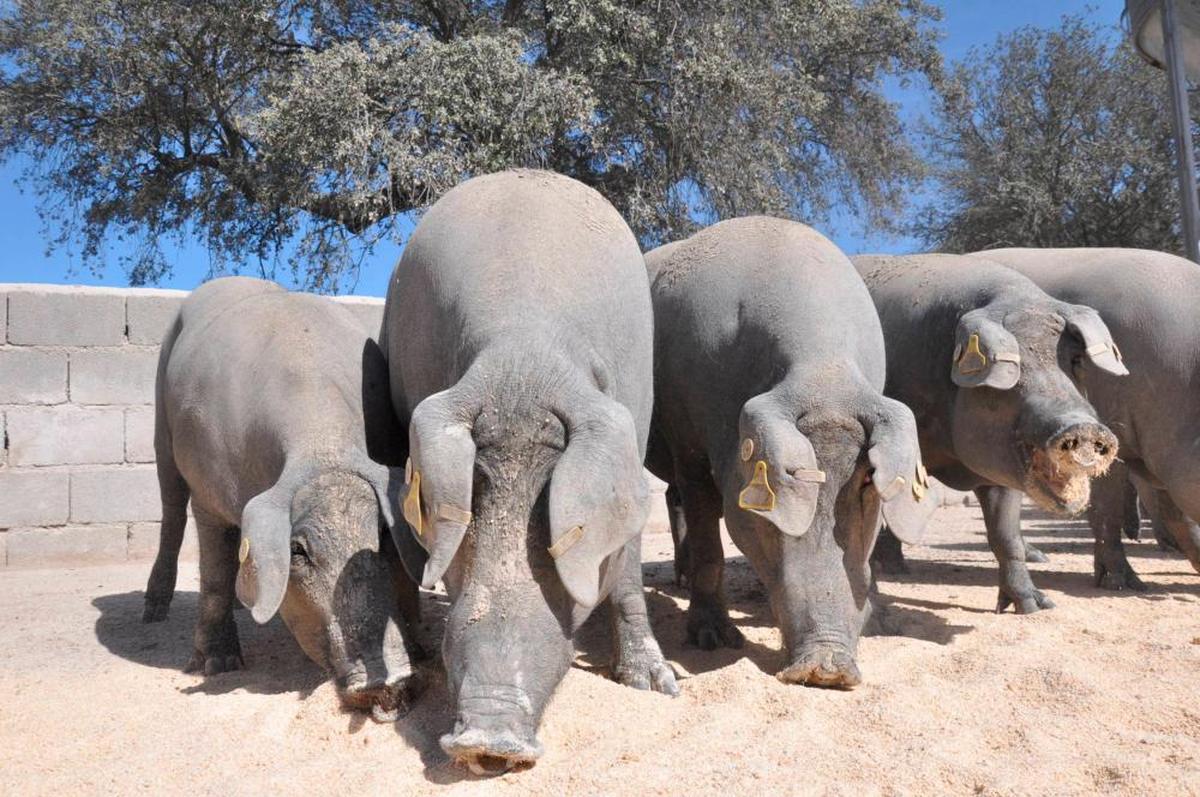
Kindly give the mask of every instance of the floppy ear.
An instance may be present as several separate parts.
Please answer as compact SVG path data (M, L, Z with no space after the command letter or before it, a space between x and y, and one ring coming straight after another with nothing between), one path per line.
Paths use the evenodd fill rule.
M428 555L419 579L424 588L433 588L451 563L471 521L475 450L470 423L466 418L464 406L454 388L428 397L414 409L410 426L410 457L405 473L406 488L402 506L403 517ZM393 534L399 550L412 549L394 525Z
M391 534L403 566L409 577L415 582L422 583L429 556L411 532L401 513L401 506L406 490L405 469L384 466L369 459L365 453L359 452L355 464L356 471L371 485L377 497L380 512Z
M565 587L576 603L585 608L595 607L611 582L612 570L624 545L639 535L648 514L648 485L644 475L635 422L628 408L597 392L596 400L582 411L575 410L566 418L567 444L554 469L549 486L550 553Z
M277 611L285 595L290 569L291 537L290 507L294 489L287 484L279 483L250 500L244 507L241 518L241 540L239 550L239 566L235 586L237 598L250 610L255 621L261 624L267 622Z
M868 460L872 468L871 483L878 500L863 501L868 513L879 513L898 538L907 543L919 542L938 503L920 456L917 428L911 410L898 402L881 397L876 415L862 419L868 432ZM867 517L868 526L874 528L878 523L878 518Z
M814 449L807 437L800 432L791 413L783 407L771 392L752 397L743 405L739 419L739 447L735 469L741 486L737 498L737 508L763 517L784 534L797 537L807 533L815 514L820 485L825 482L825 473L819 469Z
M1085 354L1094 365L1105 372L1119 376L1129 375L1129 371L1125 366L1120 352L1109 331L1098 312L1088 306L1064 304L1061 309L1068 331L1083 344Z
M1017 340L1001 324L987 317L982 310L974 310L963 315L958 322L951 371L952 380L957 386L969 388L984 386L1005 390L1012 388L1019 381L1021 360Z

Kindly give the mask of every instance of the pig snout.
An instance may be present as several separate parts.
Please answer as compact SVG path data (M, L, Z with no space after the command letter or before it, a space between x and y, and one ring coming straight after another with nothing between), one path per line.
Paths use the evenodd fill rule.
M456 761L465 764L474 775L497 775L513 769L531 766L542 755L543 747L536 737L534 716L529 699L518 689L500 688L485 696L460 698L458 718L453 732L442 737L440 741L443 750Z
M1092 420L1080 420L1062 426L1033 451L1028 461L1025 492L1046 509L1074 515L1082 511L1090 501L1091 479L1106 472L1117 454L1118 444L1112 432L1101 424Z
M377 722L392 722L407 710L412 699L420 689L419 674L414 670L395 623L389 619L382 648L372 655L358 657L341 667L336 682L340 698L348 709L369 711Z
M1118 443L1111 431L1101 424L1089 422L1084 422L1072 425L1055 434L1046 444L1046 448L1065 465L1072 465L1086 471L1089 477L1105 473L1117 453Z

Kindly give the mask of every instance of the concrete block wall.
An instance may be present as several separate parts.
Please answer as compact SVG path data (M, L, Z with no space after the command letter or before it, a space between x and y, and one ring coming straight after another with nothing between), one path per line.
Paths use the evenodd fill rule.
M0 567L62 566L152 558L157 549L160 510L153 446L155 372L160 342L186 291L115 289L0 283L0 500ZM338 297L370 332L377 332L382 318L383 300L364 297ZM195 557L194 538L190 524L183 555Z

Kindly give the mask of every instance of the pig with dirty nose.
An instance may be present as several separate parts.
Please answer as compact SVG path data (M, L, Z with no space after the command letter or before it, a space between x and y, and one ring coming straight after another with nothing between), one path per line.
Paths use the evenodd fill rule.
M212 675L244 666L232 605L236 595L260 624L278 612L307 655L333 675L343 704L387 721L404 709L417 683L407 625L417 610L417 584L404 573L387 525L396 523L388 488L397 493L403 481L403 447L396 467L388 468L371 457L388 460L387 450L368 448L368 439L387 441L400 433L391 409L383 353L350 312L325 298L289 292L267 281L232 276L202 285L185 300L161 347L156 386L155 446L163 512L160 545L146 591L144 621L165 620L176 582L176 567L190 499L197 526L200 557L200 599L193 654L185 669Z
M922 528L930 501L912 412L884 394L884 341L869 294L848 259L833 243L807 225L777 218L749 217L724 221L646 254L655 313L655 407L648 466L669 485L678 556L692 593L686 623L689 640L700 648L740 647L744 638L729 617L722 587L724 558L718 523L722 516L733 540L763 582L784 641L786 660L776 676L784 683L847 689L863 680L856 659L858 638L872 611L869 559L882 513L899 533Z
M481 774L531 765L544 751L537 734L541 714L573 661L573 633L605 598L611 608L615 679L633 687L676 694L675 678L650 629L641 583L640 534L647 512L648 486L642 467L652 405L652 310L639 244L616 210L594 190L564 176L538 171L510 171L474 178L454 188L434 204L415 229L389 285L381 341L388 358L393 402L400 420L409 425L409 464L402 513L416 550L400 539L397 544L427 588L443 580L450 598L442 651L456 716L440 744L451 757Z
M1021 274L994 262L958 255L927 254L907 256L860 256L853 258L878 309L887 345L887 394L909 406L917 419L923 459L933 476L954 489L975 490L982 508L990 545L1000 564L1000 581L997 612L1013 605L1019 614L1053 607L1053 602L1034 586L1026 565L1026 548L1018 530L1022 492L1048 511L1074 515L1088 507L1092 479L1105 474L1117 454L1117 440L1073 381L1072 363L1084 359L1096 368L1118 377L1127 374L1107 327L1095 309L1054 299Z

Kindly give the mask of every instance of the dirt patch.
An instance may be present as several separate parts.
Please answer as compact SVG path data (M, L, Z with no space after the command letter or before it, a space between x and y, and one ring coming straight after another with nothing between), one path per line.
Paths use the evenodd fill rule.
M1033 567L1035 580L1059 608L1025 617L994 614L997 571L986 545L978 509L953 507L936 514L926 546L907 548L913 573L882 584L890 622L904 635L863 639L858 660L865 684L849 693L782 685L772 675L784 662L761 588L742 559L730 559L728 594L747 645L740 651L704 652L684 647L684 595L673 586L667 534L646 537L648 597L651 618L665 652L685 677L679 699L632 691L607 680L606 622L590 623L581 637L579 657L546 714L541 734L546 756L531 770L482 781L446 761L437 740L452 724L451 708L439 676L407 717L388 725L340 710L335 691L304 657L278 620L257 628L243 611L238 616L248 670L204 679L179 671L189 654L196 604L195 569L184 569L169 621L147 627L140 623L146 564L63 571L7 571L0 579L0 765L5 791L13 794L166 792L215 793L564 794L1200 794L1200 713L1192 689L1200 658L1200 579L1180 557L1158 553L1152 540L1129 545L1130 560L1152 589L1145 594L1104 592L1091 586L1092 542L1084 524L1035 517L1026 525L1051 562ZM425 642L436 644L445 596L425 594Z

